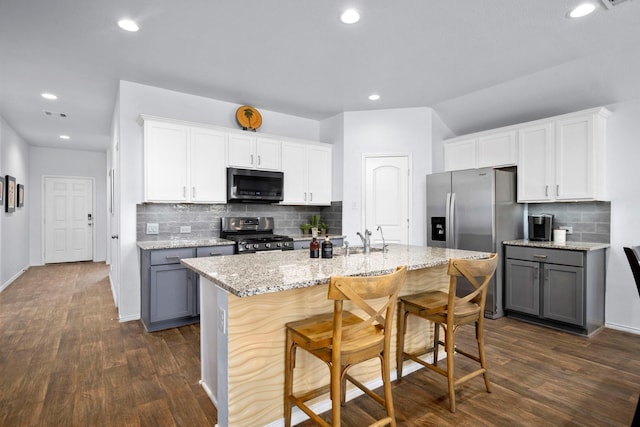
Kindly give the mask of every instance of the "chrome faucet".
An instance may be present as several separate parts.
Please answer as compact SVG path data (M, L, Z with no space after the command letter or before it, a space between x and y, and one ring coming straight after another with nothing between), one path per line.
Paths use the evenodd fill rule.
M373 233L367 229L365 229L364 234L364 236L359 232L356 233L360 238L363 244L365 254L369 254L370 252L370 237Z
M387 247L384 236L383 231L381 225L378 225L377 230L378 231L380 231L382 240L382 248L383 252L386 252L387 248Z

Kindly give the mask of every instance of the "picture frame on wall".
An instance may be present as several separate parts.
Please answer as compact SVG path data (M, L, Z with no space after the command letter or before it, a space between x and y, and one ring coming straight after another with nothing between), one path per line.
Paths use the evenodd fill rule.
M4 184L4 177L0 177L0 204L1 206L4 202L4 191L5 193Z
M20 208L24 207L24 185L22 184L18 184L17 189L17 207Z
M5 212L11 213L15 212L16 204L16 179L9 175L5 175Z

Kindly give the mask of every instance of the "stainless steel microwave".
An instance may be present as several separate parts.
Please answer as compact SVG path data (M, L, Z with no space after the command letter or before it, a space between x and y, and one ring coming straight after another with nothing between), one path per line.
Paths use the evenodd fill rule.
M227 168L227 201L232 203L235 202L254 202L275 203L283 200L283 188L284 174L281 172L256 170L233 168Z

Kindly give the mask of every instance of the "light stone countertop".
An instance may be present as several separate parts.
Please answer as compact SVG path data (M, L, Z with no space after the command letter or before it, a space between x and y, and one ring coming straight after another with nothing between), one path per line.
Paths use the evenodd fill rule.
M160 240L138 241L137 245L140 249L147 250L168 249L211 246L228 245L235 245L235 242L227 239L211 237L213 238L180 239L168 240ZM296 241L302 241L307 240L311 241L311 235L290 235ZM344 235L335 235L329 234L329 239L344 238ZM320 241L325 237L321 236Z
M307 287L328 283L330 276L371 276L392 273L398 265L407 265L408 270L414 270L445 265L450 258L480 259L488 257L489 253L462 250L390 244L387 252L375 251L368 255L353 253L344 257L342 248L334 248L334 257L330 259L312 259L306 250L290 251L268 251L251 254L200 258L182 259L181 263L210 280L228 292L239 297L243 297Z
M539 248L568 250L579 251L589 251L609 248L611 244L605 243L575 242L569 241L563 244L556 243L552 241L535 241L520 239L522 240L513 240L503 241L503 244L507 245L533 247Z
M141 249L145 250L168 249L215 246L231 245L235 245L235 242L220 238L199 238L197 239L162 240L152 241L138 241L137 246Z

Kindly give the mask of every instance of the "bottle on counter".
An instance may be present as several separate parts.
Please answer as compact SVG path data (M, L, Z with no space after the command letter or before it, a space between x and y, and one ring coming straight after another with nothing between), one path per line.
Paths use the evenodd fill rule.
M310 258L319 258L320 252L320 245L316 237L313 237L309 247L310 249Z
M322 258L332 258L333 256L333 245L328 236L326 236L326 237L322 244Z

